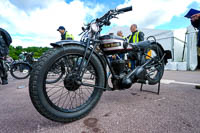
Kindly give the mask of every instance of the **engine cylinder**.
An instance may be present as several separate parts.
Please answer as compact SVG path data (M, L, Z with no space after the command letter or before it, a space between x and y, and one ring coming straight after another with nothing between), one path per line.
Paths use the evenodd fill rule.
M125 61L123 60L113 60L111 63L111 65L116 74L119 75L124 72L125 68Z

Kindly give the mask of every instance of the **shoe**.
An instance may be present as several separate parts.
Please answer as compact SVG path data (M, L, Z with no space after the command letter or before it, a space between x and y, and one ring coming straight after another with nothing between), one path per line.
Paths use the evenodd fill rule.
M6 80L2 80L2 85L4 85L8 84L8 81Z
M200 85L196 85L195 87L196 89L200 89Z

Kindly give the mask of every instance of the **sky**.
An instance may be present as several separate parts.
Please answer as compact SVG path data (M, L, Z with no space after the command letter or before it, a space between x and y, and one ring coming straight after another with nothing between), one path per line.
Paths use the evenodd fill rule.
M112 25L108 27L104 27L102 33L105 34L108 30L114 26L129 26L135 22L140 28L160 29L173 30L178 31L178 36L183 37L186 27L190 25L190 21L183 16L188 12L190 8L199 9L200 11L200 0L108 0L42 0L0 0L0 27L6 29L11 35L13 39L12 46L21 46L25 47L32 46L49 46L50 42L55 42L60 40L60 35L57 31L57 28L61 25L65 27L67 31L74 35L76 40L80 40L78 35L81 31L81 27L85 24L96 18L101 16L109 10L111 9L127 7L133 5L133 11L119 15L119 19L114 19L111 21Z

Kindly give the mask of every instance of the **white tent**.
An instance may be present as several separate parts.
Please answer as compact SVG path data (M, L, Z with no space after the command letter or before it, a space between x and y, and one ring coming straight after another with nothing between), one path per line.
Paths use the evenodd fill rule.
M187 27L186 39L187 39L186 49L185 52L186 50L185 58L184 58L187 63L187 69L190 70L195 70L198 64L197 57L197 32L194 28L193 26L191 26Z
M187 44L185 41L175 37L174 34L174 32L170 30L166 30L150 29L140 28L137 30L144 32L146 38L149 36L155 36L156 40L162 45L165 50L170 50L172 53L172 58L166 66L165 68L169 70L195 70L195 69L197 65L197 60L196 43L194 38L196 38L196 33L194 30L194 28L190 27L189 29L188 27L187 38ZM122 31L124 36L127 36L131 34L129 27L121 27L115 26L117 27L113 27L108 33L112 33L116 34L120 29ZM184 50L184 45L186 46ZM195 59L194 57L195 55Z

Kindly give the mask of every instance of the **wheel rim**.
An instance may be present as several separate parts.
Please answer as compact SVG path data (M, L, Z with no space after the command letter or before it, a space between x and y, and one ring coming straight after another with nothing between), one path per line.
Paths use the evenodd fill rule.
M160 79L162 75L162 73L161 73L164 69L164 64L162 61L161 64L158 64L159 59L160 61L160 56L158 52L156 51L158 50L149 49L146 51L151 51L151 55L149 57L149 54L146 58L146 62L147 60L151 59L153 59L155 60L151 62L146 68L146 74L147 72L146 76L151 79L154 80L154 79L158 79L158 78ZM148 56L148 59L147 58Z
M15 64L12 69L13 70L11 70L13 75L18 78L22 78L21 79L28 77L26 76L29 76L29 74L31 70L31 69L28 65L24 64Z
M45 82L44 83L44 94L49 104L54 108L60 111L65 112L75 112L81 110L87 106L91 101L97 93L98 89L97 88L82 86L78 85L74 79L72 78L76 77L75 72L76 72L82 58L82 56L80 55L65 55L57 60L53 63L51 64L54 64L61 61L63 62L62 67L64 66L65 71L66 72L61 75L63 75L57 82L49 84ZM96 71L94 67L90 62L83 76L82 82L91 84L95 85L98 81L97 80L97 76ZM49 69L46 73L45 80L49 78L48 77ZM70 85L69 81L70 82L72 83Z

